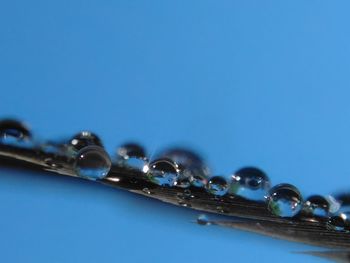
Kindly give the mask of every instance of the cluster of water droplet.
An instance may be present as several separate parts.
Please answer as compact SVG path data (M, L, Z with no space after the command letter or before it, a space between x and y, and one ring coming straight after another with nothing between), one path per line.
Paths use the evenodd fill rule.
M288 218L293 217L298 217L303 220L316 221L320 219L328 219L327 225L334 230L346 231L350 221L350 209L346 209L346 205L350 206L350 194L347 200L342 201L341 209L335 208L338 204L334 199L317 195L311 196L304 200L299 190L294 186L290 184L279 184L272 187L269 178L266 173L259 169L254 167L247 167L240 169L229 176L212 176L208 167L201 157L195 153L186 149L177 148L169 149L158 154L154 160L149 161L143 148L136 144L125 144L117 150L118 155L117 159L119 164L132 168L136 168L144 172L149 181L160 186L184 188L184 191L179 193L179 204L186 206L191 206L190 198L193 196L187 188L194 187L203 189L215 197L226 197L234 198L238 196L245 199L262 202L266 202L267 209L275 216ZM151 194L151 192L147 187L144 193Z
M263 170L253 167L247 167L240 169L229 176L212 176L207 165L199 155L186 149L178 148L169 149L158 154L155 159L149 160L143 147L135 143L128 143L121 146L116 151L115 165L142 172L149 181L160 186L182 188L178 196L180 205L191 206L190 200L194 197L188 187L200 188L209 193L220 202L221 198L225 197L234 198L238 197L259 202L265 202L268 210L274 215L280 217L298 217L303 220L316 221L320 219L326 220L328 228L333 230L350 232L350 194L339 195L334 198L315 195L309 197L304 201L302 195L296 187L290 184L281 184L271 187L270 180ZM60 143L44 142L39 144L39 148L49 154L55 153L64 154L73 160L73 168L77 176L93 180L103 179L107 176L112 166L112 162L101 141L97 135L86 130L77 134L68 140ZM37 147L30 131L22 122L10 119L0 121L0 144L21 147L28 146ZM53 168L57 167L52 158L47 158L46 163ZM145 188L144 193L151 194L149 189Z
M53 142L44 142L33 139L32 133L26 125L19 121L11 119L8 119L0 121L0 143L11 146L22 147L30 147L42 150L46 153L51 155L54 157L48 157L44 159L45 164L53 169L56 168L60 168L59 164L55 163L54 156L60 155L64 155L68 158L73 159L73 167L77 176L93 180L104 178L108 173L112 164L109 156L104 149L101 141L98 136L90 132L84 131L77 134L68 140L59 143Z

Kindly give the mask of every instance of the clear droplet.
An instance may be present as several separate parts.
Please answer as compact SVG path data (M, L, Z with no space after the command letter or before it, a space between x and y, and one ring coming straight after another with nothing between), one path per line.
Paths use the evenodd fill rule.
M144 188L141 190L145 193L150 195L151 193L152 192L148 189L150 188Z
M148 159L147 159L145 151L143 147L135 143L128 143L119 147L117 151L117 164L121 166L123 166L141 171L143 171L144 166L148 163Z
M45 164L53 169L57 169L62 168L62 165L56 162L55 161L53 158L49 157L44 159Z
M254 200L264 200L264 196L265 196L270 187L270 181L268 177L264 172L259 169L252 167L248 167L246 168L242 168L232 175L232 180L229 189L229 193L234 195L238 195L247 199Z
M209 176L197 174L192 176L190 181L191 185L199 188L204 188L208 183L208 178Z
M92 145L103 147L103 145L99 137L95 134L91 132L87 131L83 131L75 135L70 139L69 144L73 149L73 150L78 151L83 148L87 146L94 146Z
M207 186L207 191L212 194L218 196L222 196L226 194L229 186L227 181L224 177L220 176L215 176L209 179Z
M336 198L330 195L327 196L325 196L325 197L328 202L330 206L329 208L329 212L332 214L334 214L339 211L339 210L341 206L340 202L335 199Z
M78 152L76 157L74 166L76 173L78 176L93 180L102 179L106 177L111 167L111 161L109 156L103 148L99 146L91 145L83 148Z
M299 191L295 186L288 184L279 184L270 189L267 198L268 210L269 208L270 212L277 216L284 217L292 217L299 213L301 209L303 200L301 195Z
M178 192L177 195L176 195L179 200L190 200L194 197L189 189L186 189L182 192Z
M158 159L154 161L153 161L148 165L147 172L150 181L158 185L165 186L173 186L175 185L178 178L178 168L177 164L172 161L168 159Z
M207 183L207 179L209 175L209 169L200 156L193 152L187 149L179 148L173 148L167 150L159 155L163 158L167 158L171 160L177 164L180 170L178 179L177 184L178 187L186 188L190 186L191 184L198 187L203 187Z
M55 155L59 153L62 149L62 145L55 143L54 143L50 141L48 141L41 143L39 146L41 150L42 151L46 153L52 154Z
M22 145L29 142L31 140L32 136L30 131L28 127L23 123L19 121L11 119L7 119L0 121L0 142L4 144L13 145Z
M335 198L340 205L339 210L339 212L350 212L350 193L343 193L336 195Z
M307 198L308 199L304 202L303 209L303 213L305 213L307 215L319 217L326 217L329 215L329 211L330 205L328 201L327 201L325 197L318 195L314 195Z
M197 218L197 224L201 225L206 226L211 224L208 218L205 214L200 214Z
M344 232L344 231L348 232L350 229L350 214L348 213L339 213L341 214L330 217L327 223L327 227L331 230L339 231Z

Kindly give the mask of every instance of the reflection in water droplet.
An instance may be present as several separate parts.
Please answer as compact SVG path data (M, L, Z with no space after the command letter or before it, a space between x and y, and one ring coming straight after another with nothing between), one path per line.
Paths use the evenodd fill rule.
M350 223L349 214L347 213L341 213L341 214L334 216L330 217L327 223L327 227L331 230L340 231L349 231L350 229Z
M128 143L119 147L117 151L117 163L118 165L127 167L141 171L143 171L144 166L148 163L148 159L147 159L145 151L143 147L137 144L133 143Z
M150 181L158 185L165 186L171 186L175 185L178 178L178 168L177 164L172 161L168 159L158 159L154 161L153 161L148 165L147 172Z
M265 196L270 187L270 181L268 177L264 172L259 169L252 167L246 167L248 168L243 168L238 171L232 175L232 181L230 185L229 192L231 194L238 195L243 197L247 199L256 200L264 200L264 196Z
M208 218L205 214L200 214L197 218L197 224L206 226L211 224Z
M312 195L314 196L310 196L304 203L303 208L303 212L307 215L319 217L324 217L328 216L330 206L327 200L323 196L317 195Z
M190 186L191 184L198 187L203 187L207 183L207 179L209 174L209 169L204 162L201 157L192 151L186 149L180 148L173 148L168 150L167 150L159 155L163 158L167 158L171 160L177 164L180 170L178 179L177 184L178 187L186 188Z
M95 134L91 132L87 131L82 131L71 138L69 143L72 148L76 151L78 151L83 148L87 146L94 145L98 146L103 147L102 143L99 137Z
M27 143L31 140L32 136L30 131L25 124L16 120L10 119L5 119L1 121L0 122L0 142L4 144L13 145L20 145L22 146Z
M296 215L301 210L302 204L302 197L300 193L296 187L292 185L288 184L279 184L270 189L267 198L268 209L275 215L282 217L292 217Z
M228 183L226 179L224 177L220 176L215 176L209 179L207 186L208 193L209 192L214 195L218 196L222 196L226 194L228 190Z
M108 173L111 167L111 161L109 156L103 148L99 146L86 146L78 152L76 157L74 166L76 173L78 176L93 180L100 179L104 178Z

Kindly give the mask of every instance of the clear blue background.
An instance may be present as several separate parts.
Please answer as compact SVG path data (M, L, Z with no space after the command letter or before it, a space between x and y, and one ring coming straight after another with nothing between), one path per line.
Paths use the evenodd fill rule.
M350 160L350 73L350 4L345 1L162 1L0 1L0 112L2 116L14 116L26 120L38 134L46 138L55 138L88 128L100 134L111 153L120 144L130 139L142 142L151 154L165 146L178 143L188 145L202 152L217 174L228 174L244 165L254 165L263 168L272 178L273 183L288 182L299 186L305 195L314 193L327 194L340 189L349 189ZM200 227L192 222L198 213L149 200L130 194L76 179L41 175L0 169L0 262L169 262L265 262L282 259L286 262L305 261L312 262L318 259L290 253L314 248L233 230L215 227Z

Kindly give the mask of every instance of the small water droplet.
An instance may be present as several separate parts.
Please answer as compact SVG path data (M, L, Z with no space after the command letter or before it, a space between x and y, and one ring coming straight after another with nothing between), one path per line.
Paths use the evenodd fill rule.
M305 213L307 215L319 217L324 217L328 216L330 207L329 203L326 199L325 197L318 195L314 195L307 198L308 199L304 202L303 209L303 213Z
M197 218L197 224L201 225L206 226L211 224L208 218L205 214L200 214Z
M150 188L144 188L141 190L145 193L150 195L151 193L152 192L148 189Z
M217 206L216 209L219 213L228 213L228 211L224 208L221 206Z
M48 142L41 143L39 146L42 151L46 153L53 154L54 154L54 155L59 153L61 149L61 145L56 144L52 142L48 141Z
M148 163L148 159L147 159L145 151L143 147L135 143L128 143L119 147L117 151L117 163L118 165L127 167L141 171L143 171L144 166Z
M189 200L193 198L194 197L189 189L186 189L182 192L178 192L176 195L178 199L183 200Z
M205 187L208 183L208 178L207 176L203 176L198 174L197 175L193 175L190 180L191 185L196 187L201 188Z
M302 197L299 191L295 186L288 184L279 184L270 189L267 198L268 209L275 215L282 217L292 217L299 213L301 209L302 205Z
M188 201L184 200L179 200L178 203L180 206L187 207L193 207L191 205Z
M341 205L333 196L329 195L327 196L325 196L325 197L328 202L330 206L329 208L329 212L332 214L335 214L340 209Z
M147 173L150 180L152 182L158 185L165 186L173 186L175 185L178 178L178 168L177 164L170 160L165 158L163 159L158 159L151 162L148 166Z
M173 148L167 150L160 154L161 158L166 158L171 160L177 164L179 168L179 177L176 185L179 187L186 188L190 187L191 184L197 187L203 187L207 183L207 179L209 175L209 169L205 163L199 155L194 152L187 149L181 148Z
M207 186L207 191L212 194L218 196L222 196L226 194L228 190L228 183L226 179L224 177L220 176L215 176L209 179Z
M349 231L350 229L350 223L349 214L347 213L339 213L341 214L330 217L327 223L327 225L328 229L338 231L344 232L345 231Z
M350 212L350 193L342 193L337 195L336 194L335 198L339 204L340 205L339 210L339 212Z
M248 167L246 168L242 168L232 175L232 180L229 189L229 193L234 195L238 195L247 199L254 200L264 200L264 196L265 196L270 187L270 181L268 177L264 172L259 169L252 167Z
M109 156L103 148L99 146L91 145L83 148L78 152L76 157L74 166L76 173L78 176L93 180L99 179L103 179L108 173L111 167L111 161Z
M4 144L13 145L20 145L22 146L30 141L32 137L31 133L28 127L23 123L19 121L11 119L5 119L0 121L0 142Z
M55 169L62 168L62 165L58 163L55 162L53 158L48 157L47 159L46 157L44 161L46 165L50 166L50 167Z
M94 146L92 145L103 147L103 145L99 137L95 134L91 132L87 131L83 131L75 135L70 139L69 144L75 151L79 151L81 149L87 146Z

